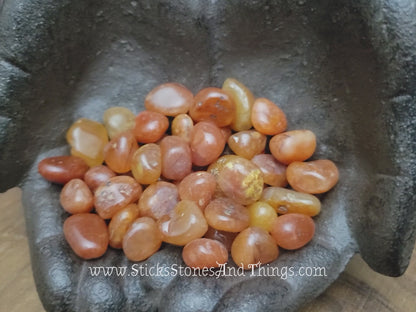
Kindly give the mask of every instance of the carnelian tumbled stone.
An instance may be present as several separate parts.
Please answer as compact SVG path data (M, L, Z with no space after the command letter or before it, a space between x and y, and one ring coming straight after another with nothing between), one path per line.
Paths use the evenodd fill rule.
M205 238L200 238L192 241L185 245L182 252L182 257L186 265L193 268L214 268L219 267L227 262L228 258L228 252L225 246L219 241Z
M181 137L189 144L191 140L192 131L193 127L194 124L192 119L189 115L185 114L179 114L173 119L171 127L172 135L180 136Z
M93 207L94 202L94 198L92 193L87 184L83 180L79 179L73 179L65 184L61 191L60 196L60 202L63 208L68 212L72 214L82 213L86 213L91 211Z
M161 140L160 144L162 164L162 175L166 178L172 180L181 180L192 171L192 167L191 150L189 146L183 138L176 136L166 136Z
M106 129L102 124L95 121L84 118L82 118L73 123L66 134L66 138L71 148L71 154L83 158L90 167L101 165L104 159L104 148L108 141L108 137Z
M107 250L109 240L107 226L103 219L101 219L98 215L89 213L81 213L70 216L66 219L63 225L63 232L66 240L74 252L80 257L84 259L92 259L101 257Z
M82 179L85 174L89 168L86 162L82 158L74 156L55 156L46 158L39 162L38 167L38 172L48 181L60 184L64 184L68 182L73 179L77 178Z
M138 216L139 214L138 206L135 204L130 204L125 207L117 212L112 218L108 225L109 237L109 244L111 247L120 249L122 246L123 238L125 234L130 226Z
M131 160L133 155L138 148L138 145L133 134L129 130L116 136L112 139L107 144L104 149L104 159L108 167L112 170L117 173L126 173L131 170Z
M148 186L144 191L138 203L139 211L140 216L147 216L152 218L156 220L160 219L162 216L171 214L174 208L179 201L179 196L177 188L175 184L163 181L159 181Z
M172 244L182 246L197 238L201 238L206 232L208 228L208 225L200 208L193 201L181 200L175 207L171 215L170 216L166 215L161 218L157 221L160 232L162 233L163 241Z
M99 216L104 219L112 218L114 214L124 207L131 203L136 202L139 198L142 192L142 186L136 182L135 179L129 176L117 176L112 178L111 178L104 184L97 188L94 197L94 205Z
M222 127L230 125L234 117L235 111L235 104L231 97L225 91L218 88L211 87L203 89L196 94L194 101L190 108L189 114L194 121L211 121L215 123L218 127Z
M287 122L286 117L283 111L276 105L271 101L265 98L259 98L255 100L251 113L251 120L254 128L261 133L268 135L275 135L282 132L286 130L287 126Z
M166 83L156 87L152 90L148 94L145 99L145 106L147 110L157 112L167 116L174 116L187 113L193 101L193 96L192 92L182 85L178 83Z
M232 232L239 232L243 230L249 226L249 213L246 207L240 204L239 204L228 198L218 198L211 201L207 206L204 211L205 218L210 226L215 229L223 231Z
M306 193L317 194L326 192L329 190L338 182L339 174L337 167L331 160L316 160L315 161L303 162L294 162L289 165L287 169L287 178L291 187L297 191Z
M235 154L239 156L243 157L247 159L252 159L254 156L263 152L265 148L266 144L266 136L256 131L252 130L245 131L241 131L236 133L232 135L228 138L228 145Z
M190 200L196 202L198 206L202 209L204 209L211 199L214 193L217 186L215 178L212 174L204 171L197 171L199 172L194 172L188 175L179 183L178 187L179 195L182 200Z
M243 267L245 269L250 269L259 265L260 264L266 264L271 262L278 258L279 252L276 243L270 234L263 229L256 227L249 227L238 234L232 245L231 252L232 257L237 266Z
M156 222L152 219L148 217L142 217L135 220L131 225L125 234L123 240L122 247L123 245L123 250L127 258L132 261L141 261L146 259L158 251L160 247L162 242L161 235L158 229Z
M237 232L229 232L217 230L209 226L207 231L204 236L206 238L212 239L220 242L225 246L228 251L231 251L231 246L235 238L238 234Z
M312 131L308 130L294 130L275 135L269 142L269 146L271 154L280 162L284 164L289 164L295 161L303 161L311 157L315 151L316 145L316 136Z
M290 214L283 215L274 220L272 225L271 234L279 246L285 249L292 250L300 248L307 244L313 238L315 231L315 225L313 219L307 215L295 213L288 213Z
M157 112L149 111L142 111L136 116L135 121L135 126L133 132L137 141L143 143L153 143L157 142L161 138L162 138L169 126L169 121L167 117Z
M89 187L93 192L101 185L107 182L108 180L116 175L111 169L104 165L101 165L90 168L84 175L84 180Z
M271 231L272 225L275 219L277 219L277 214L274 208L265 202L259 201L248 206L247 209L249 213L249 225L252 227L259 227L269 232Z
M270 154L259 154L254 156L251 160L255 165L257 165L263 174L264 183L273 186L285 187L287 184L286 174L286 170L287 166L279 162Z
M162 170L162 163L160 146L154 143L150 143L142 146L133 154L131 162L131 167L132 173L134 177L139 183L144 184L150 184L156 182L160 177Z
M107 131L110 138L111 139L118 135L122 133L130 130L134 128L135 122L135 115L128 109L124 107L111 107L104 112L103 117L103 123Z

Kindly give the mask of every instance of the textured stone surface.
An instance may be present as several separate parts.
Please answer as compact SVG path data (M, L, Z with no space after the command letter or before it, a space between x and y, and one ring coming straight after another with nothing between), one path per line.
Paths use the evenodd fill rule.
M50 311L144 311L148 310L173 311L290 311L321 292L338 276L353 253L359 251L370 266L381 273L396 276L405 271L414 242L416 218L415 200L416 74L416 8L413 0L333 1L237 1L225 2L197 0L160 1L0 0L0 191L18 183L24 184L24 200L33 267L38 290L46 309ZM209 278L185 277L91 277L88 268L95 265L131 265L119 251L109 250L103 258L87 262L77 259L63 239L62 224L67 215L59 206L59 188L43 180L36 172L36 163L46 156L58 155L68 150L52 148L65 145L64 133L74 120L85 116L99 121L105 109L115 105L126 106L136 114L142 109L145 95L158 84L169 81L179 81L195 93L205 86L220 86L226 77L234 77L241 81L257 96L264 96L279 104L288 117L289 129L308 128L318 134L317 158L331 158L340 167L340 182L329 194L322 196L323 210L317 221L317 236L307 247L294 253L282 253L273 266L326 266L328 274L326 278L277 278L252 276ZM145 262L148 266L182 264L179 248L167 246Z

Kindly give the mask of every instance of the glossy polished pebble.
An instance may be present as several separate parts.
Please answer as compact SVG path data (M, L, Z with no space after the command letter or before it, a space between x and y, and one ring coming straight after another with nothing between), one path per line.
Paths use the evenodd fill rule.
M71 155L83 158L90 167L101 165L104 160L104 148L108 141L108 135L106 129L102 124L95 121L84 118L82 118L73 123L66 134L67 141L71 147Z
M205 234L208 228L208 225L200 208L192 201L182 200L175 207L172 214L170 216L166 215L161 218L157 221L160 232L162 233L163 241L175 245L183 246L195 239L200 238Z
M188 144L191 142L191 138L193 126L194 124L192 118L187 114L179 114L173 119L171 127L172 135L175 135L180 137L184 139Z
M218 198L211 201L206 207L204 211L204 214L208 224L213 228L221 231L232 232L239 232L243 230L249 226L249 211L243 205L239 204L228 198Z
M260 264L266 264L271 262L278 258L279 252L275 240L265 230L257 227L249 227L238 234L232 245L231 252L232 258L236 265L245 269L250 269L259 265Z
M132 223L138 218L139 212L137 204L129 204L114 215L108 225L109 237L109 244L111 247L119 249L122 248L123 237Z
M138 145L136 141L134 136L131 131L127 131L116 136L112 139L107 144L104 149L104 158L105 162L109 168L115 172L120 174L129 172L131 169L131 163L132 157L135 152L138 148Z
M142 111L136 116L135 121L135 126L133 132L137 141L141 143L154 143L161 139L167 130L169 125L169 121L167 117L157 112L147 111Z
M91 211L93 207L94 201L94 197L91 191L88 186L83 180L79 179L73 179L65 184L61 191L60 196L60 202L63 208L68 212L72 214L82 213L86 213Z
M127 258L132 261L141 261L146 259L152 255L159 250L162 242L162 238L157 226L156 222L152 219L148 217L142 217L135 220L131 225L125 234L123 240L122 247L123 245L123 250Z
M229 158L229 159L220 170L218 175L217 182L222 190L228 197L241 204L246 205L250 204L258 200L262 193L264 183L262 174L259 168L250 161L242 157L235 156Z
M303 162L294 162L289 165L287 169L287 178L291 187L297 191L312 194L320 194L329 191L338 182L339 174L337 167L331 160L316 160L315 161Z
M197 166L205 166L210 164L214 161L220 156L223 151L225 146L225 142L224 137L220 130L217 126L210 122L198 122L193 128L190 145L191 149L192 159L192 163Z
M270 140L269 144L269 148L272 155L280 162L284 164L289 164L295 161L303 161L311 157L315 151L316 145L316 136L312 131L308 130L293 130L276 135Z
M294 250L302 247L312 240L315 232L315 225L313 219L307 215L295 213L289 213L278 218L273 222L272 227L271 234L279 246L285 249Z
M225 246L228 251L231 251L231 246L235 238L238 234L237 232L229 232L217 230L209 226L207 231L204 236L206 238L212 239L220 242Z
M228 259L228 252L225 246L219 241L205 238L200 238L192 241L185 245L182 252L182 257L186 265L192 268L215 268L220 267L221 264L225 264Z
M235 154L239 156L243 157L247 159L252 159L254 156L263 152L266 146L266 136L256 131L252 130L248 130L246 131L241 131L236 133L232 135L228 138L228 145Z
M178 189L179 195L182 200L189 200L193 201L203 210L210 201L214 193L217 186L215 178L212 174L204 171L199 171L188 174L179 184Z
M231 78L227 78L224 82L222 88L224 90L228 93L233 100L236 108L234 117L231 123L231 128L236 131L249 130L252 126L251 117L251 113L254 102L254 97L251 91L239 81L235 79Z
M227 197L227 196L218 185L218 177L220 172L226 163L236 157L235 155L224 155L209 165L207 169L207 172L211 173L215 178L217 182L217 184L216 189L214 193L213 198Z
M101 257L106 252L109 240L107 226L103 219L101 219L98 215L89 213L81 213L70 216L66 219L63 225L63 232L66 240L74 252L80 257L84 259L92 259Z
M269 100L265 98L259 98L255 100L251 114L251 120L254 128L261 133L268 135L275 135L282 132L286 130L287 126L287 121L286 117L284 113L276 104Z
M147 110L157 112L167 116L175 116L187 113L190 107L193 102L193 96L192 92L182 85L178 83L166 83L156 87L146 96L145 101L145 106Z
M108 180L117 175L111 169L104 165L101 165L90 168L85 174L84 177L85 184L86 183L93 192L101 185L107 182Z
M264 190L260 200L266 202L274 208L278 214L295 213L299 213L304 214L310 216L314 216L320 213L321 208L321 204L318 198L310 194L298 192L284 188L278 187L268 187L264 189Z
M272 186L276 186L283 187L287 186L286 170L287 166L279 162L270 154L259 154L254 156L251 160L255 165L257 165L263 174L264 183Z
M175 184L163 181L159 181L148 186L144 191L138 203L139 211L140 216L147 216L152 218L156 220L160 219L163 215L170 215L179 201L179 196L177 188Z
M86 162L82 158L74 156L52 156L54 157L49 157L42 160L38 163L38 171L42 177L51 182L60 184L64 184L68 182L73 179L77 178L82 179L85 174L89 168Z
M160 178L162 170L162 162L160 146L154 143L150 143L142 146L133 154L131 162L131 170L134 177L140 184L151 184L156 182Z
M189 114L193 120L197 122L202 121L212 121L219 127L229 126L234 118L235 112L235 104L231 97L224 90L217 88L211 87L203 89L196 94L193 103L190 108Z
M135 124L135 115L128 109L124 107L111 107L104 112L103 117L103 123L107 131L108 135L111 139L118 135L122 133L133 129Z
M189 146L183 138L176 136L167 136L162 139L160 143L162 166L162 174L166 179L173 180L180 180L187 176L192 171L192 167L191 150Z
M137 201L142 193L142 189L141 185L137 183L135 179L129 176L118 176L111 178L104 184L98 187L94 196L94 205L99 216L104 219L112 218L114 214L129 204Z
M227 127L221 127L220 130L224 138L224 141L227 142L229 137L232 135L232 131L231 128Z
M258 227L263 229L270 233L272 226L275 219L277 219L277 214L274 208L265 202L259 201L248 206L247 209L249 213L249 227Z

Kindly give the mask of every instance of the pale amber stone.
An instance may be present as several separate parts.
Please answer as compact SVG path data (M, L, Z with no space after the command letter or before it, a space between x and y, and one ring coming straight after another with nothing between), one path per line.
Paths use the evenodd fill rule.
M318 198L310 194L302 193L291 190L285 188L277 187L268 187L264 189L264 190L260 200L266 202L274 208L278 214L295 213L301 213L310 216L314 216L320 213L321 208L321 204Z
M251 114L251 120L254 128L261 133L268 135L275 135L282 132L286 130L287 126L287 122L286 117L284 113L276 104L269 100L265 98L257 98L254 103Z
M131 162L131 167L132 173L135 179L141 184L151 184L156 182L160 177L162 170L162 163L160 146L154 143L150 143L142 146L133 154Z
M162 166L162 174L166 179L173 180L180 180L187 176L192 171L192 167L191 150L189 146L183 138L176 136L167 136L162 139L160 143Z
M112 218L108 226L109 236L109 245L114 248L120 249L122 246L123 238L128 229L135 219L137 219L139 212L137 204L129 204L124 208L117 212Z
M254 101L254 97L251 91L247 87L237 80L232 78L227 78L224 82L222 88L224 90L228 93L233 100L235 104L235 114L233 119L231 123L231 128L236 131L249 130L252 126L251 117L251 113Z
M215 229L228 232L239 232L243 230L249 226L249 213L246 207L240 204L239 204L228 198L216 198L209 203L205 209L204 212L205 217L209 225L210 226Z
M182 246L197 238L201 238L206 232L208 228L208 225L200 208L199 208L194 201L182 200L175 206L174 210L170 216L166 215L161 218L157 221L160 232L162 233L163 241L172 244Z
M210 201L214 193L217 186L215 178L212 174L204 171L197 171L199 172L194 172L188 175L179 183L178 187L179 195L182 200L190 200L195 202L203 210Z
M85 160L86 163L91 167L101 165L104 160L104 148L108 141L108 137L106 129L102 124L95 121L84 118L82 118L73 123L66 134L66 138L71 148L71 154L79 157Z
M316 160L315 161L303 162L294 162L289 165L287 169L287 178L291 187L297 191L306 193L317 194L323 193L329 191L338 182L339 174L337 167L331 160Z
M192 241L185 245L182 252L182 257L186 265L193 268L214 268L219 267L227 262L228 258L228 252L224 245L220 241L204 238L200 238Z
M264 183L273 186L285 187L287 184L286 174L286 170L287 166L279 162L270 154L259 154L254 156L251 160L255 165L257 165L263 174Z
M239 156L243 157L247 159L252 159L256 155L264 152L266 144L266 136L254 130L249 130L245 131L241 131L236 133L232 135L228 138L228 145L235 154Z
M277 259L279 254L278 248L276 243L272 236L263 229L256 227L249 227L238 234L232 245L231 252L232 257L237 266L243 267L245 269L251 269L261 264L263 265L271 262Z
M111 139L120 134L126 131L133 129L135 124L135 114L128 109L124 107L111 107L104 112L103 117L103 123L107 131L108 135Z
M174 135L178 136L182 138L189 144L191 140L192 131L193 127L193 121L191 117L189 115L185 114L179 114L173 119L171 127L172 135Z
M132 157L135 152L138 148L138 145L133 134L129 131L119 134L111 139L109 143L105 146L104 151L104 158L105 162L110 169L117 173L128 173L131 169L131 163Z
M86 213L91 211L93 207L94 201L94 197L87 184L83 180L79 179L73 179L65 184L61 191L60 196L60 202L63 208L68 212L72 214L82 213Z
M269 232L271 231L272 225L275 219L277 219L277 214L274 208L265 202L259 201L248 206L247 209L249 213L249 227L259 227Z

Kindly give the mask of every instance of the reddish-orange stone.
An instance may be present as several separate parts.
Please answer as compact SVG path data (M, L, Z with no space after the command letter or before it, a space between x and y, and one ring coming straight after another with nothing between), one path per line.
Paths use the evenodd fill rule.
M129 204L129 205L117 212L112 218L108 226L109 236L109 243L111 247L120 249L122 246L123 238L125 234L130 226L138 216L139 214L138 206L135 204Z
M132 173L134 177L139 183L144 184L150 184L156 182L160 177L162 170L162 163L160 146L154 143L150 143L142 146L133 154L132 159L131 165Z
M192 92L182 85L178 83L166 83L156 87L146 96L145 101L145 106L147 110L157 112L167 116L174 116L187 113L190 107L193 102L193 96Z
M203 89L197 93L192 104L190 109L189 114L194 121L207 121L209 120L215 123L218 127L222 127L230 125L234 117L235 109L235 104L231 97L229 96L227 92L221 89L211 87Z
M228 138L228 145L235 154L239 156L243 157L247 159L252 159L254 156L263 152L265 148L266 144L266 137L265 135L253 130L249 130L245 131L241 131L236 133L232 135Z
M228 259L228 252L225 246L219 241L205 238L200 238L192 241L185 245L182 252L182 257L186 265L193 268L213 268L220 267L221 264L225 264Z
M93 192L101 185L107 182L108 180L116 175L111 169L104 165L100 165L91 168L85 173L84 180L89 187Z
M285 187L287 185L286 172L286 168L287 166L279 162L270 154L259 154L254 156L251 160L255 165L257 165L263 174L264 183L273 186Z
M189 144L191 140L192 131L193 127L194 124L192 119L189 115L185 114L180 114L175 117L172 122L171 131L172 131L172 135L180 136L181 137Z
M138 148L138 145L133 134L129 131L116 135L104 148L104 158L105 162L111 170L117 173L126 173L131 170L131 160L134 153Z
M64 184L68 182L73 179L77 178L82 179L85 174L89 168L86 162L82 158L75 156L55 156L46 158L39 162L38 167L38 172L48 181L60 184Z
M316 160L315 161L303 162L294 162L289 165L287 169L287 178L291 187L297 191L306 193L315 194L323 193L328 191L338 182L339 174L337 167L331 160Z
M84 181L80 179L73 179L65 185L61 191L60 196L60 202L63 208L68 212L72 214L82 213L86 213L91 211L93 207L94 202L94 198L92 192Z
M236 232L229 232L217 230L209 226L207 231L203 237L215 240L216 240L220 242L225 246L228 251L231 251L231 247L234 240L238 233Z
M276 105L271 101L265 98L259 98L255 100L251 113L251 120L254 128L261 133L268 135L275 135L282 132L286 130L287 126L287 122L286 117L283 111Z
M172 180L181 180L186 176L192 171L192 167L191 152L190 148L186 141L180 137L176 136L166 136L161 140L160 144L162 164L162 175L166 178Z
M63 226L63 232L67 242L75 253L80 257L84 259L92 259L101 257L107 251L109 237L108 236L108 232L106 224L97 214L81 213L70 216L66 219Z
M190 200L196 202L198 206L202 209L204 209L211 199L215 191L217 184L214 176L208 172L202 171L197 171L199 172L194 172L185 177L178 185L178 189L181 200Z
M160 247L162 242L162 238L157 226L156 222L152 219L148 217L142 217L135 220L131 225L124 236L122 246L123 246L123 250L127 258L132 261L141 261L146 259L158 251Z
M313 219L309 216L302 214L294 213L290 213L278 217L272 224L271 234L279 246L285 249L292 250L297 249L302 247L312 240L315 232L315 225Z
M137 201L142 193L142 186L136 182L135 179L129 176L117 176L112 178L111 178L104 184L96 189L94 199L94 205L99 216L104 219L108 219L110 218L121 209L129 204Z
M249 212L246 207L235 202L228 198L218 198L211 201L207 206L204 211L205 217L209 225L215 229L223 231L232 232L239 232L243 230L249 226Z
M136 117L135 122L135 126L133 132L137 141L143 143L152 143L156 142L163 137L169 125L169 121L167 117L160 113L151 111L141 111Z

